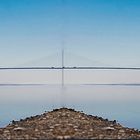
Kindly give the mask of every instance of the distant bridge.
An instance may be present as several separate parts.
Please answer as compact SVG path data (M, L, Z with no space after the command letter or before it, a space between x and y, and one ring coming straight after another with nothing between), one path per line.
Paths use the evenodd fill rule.
M0 67L0 70L41 70L46 69L50 70L48 69L55 70L59 69L62 70L66 69L64 70L75 69L75 70L78 69L76 70L80 69L83 70L81 69L85 70L83 69L87 70L85 69L97 69L101 70L99 69L108 70L120 70L118 69L123 70L140 70L140 67L89 67L82 66L78 67Z

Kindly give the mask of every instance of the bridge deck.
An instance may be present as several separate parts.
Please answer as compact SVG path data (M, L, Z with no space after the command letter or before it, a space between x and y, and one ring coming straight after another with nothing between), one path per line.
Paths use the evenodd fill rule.
M98 69L113 70L120 70L118 69L122 70L120 69L125 70L140 70L140 67L0 67L0 70L35 70L39 69L37 70L46 69L56 70L59 69L84 69L82 70L87 69Z

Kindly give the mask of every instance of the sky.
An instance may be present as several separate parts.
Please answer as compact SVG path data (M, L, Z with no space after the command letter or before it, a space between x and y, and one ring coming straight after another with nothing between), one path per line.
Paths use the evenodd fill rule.
M61 49L63 45L65 48L65 66L111 66L134 67L140 67L140 4L140 0L0 0L0 67L21 66L61 66Z

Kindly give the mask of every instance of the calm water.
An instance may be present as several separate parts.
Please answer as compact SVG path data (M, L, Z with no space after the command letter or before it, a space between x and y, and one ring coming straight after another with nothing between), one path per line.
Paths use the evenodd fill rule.
M1 85L0 88L0 127L3 127L8 124L13 120L18 120L25 117L42 113L45 111L49 111L55 108L58 108L64 106L78 110L83 111L88 114L97 115L112 120L116 119L120 123L127 127L131 127L140 129L140 109L139 111L140 103L140 85L65 85L63 92L62 91L61 85L11 85Z

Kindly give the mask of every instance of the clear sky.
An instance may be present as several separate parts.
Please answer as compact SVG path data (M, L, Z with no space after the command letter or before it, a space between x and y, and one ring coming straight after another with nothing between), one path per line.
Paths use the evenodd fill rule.
M57 66L61 64L61 52L62 42L65 41L65 65L69 65L76 66L80 65L107 66L125 66L140 67L140 0L0 0L0 66L28 66L32 65L39 66Z

